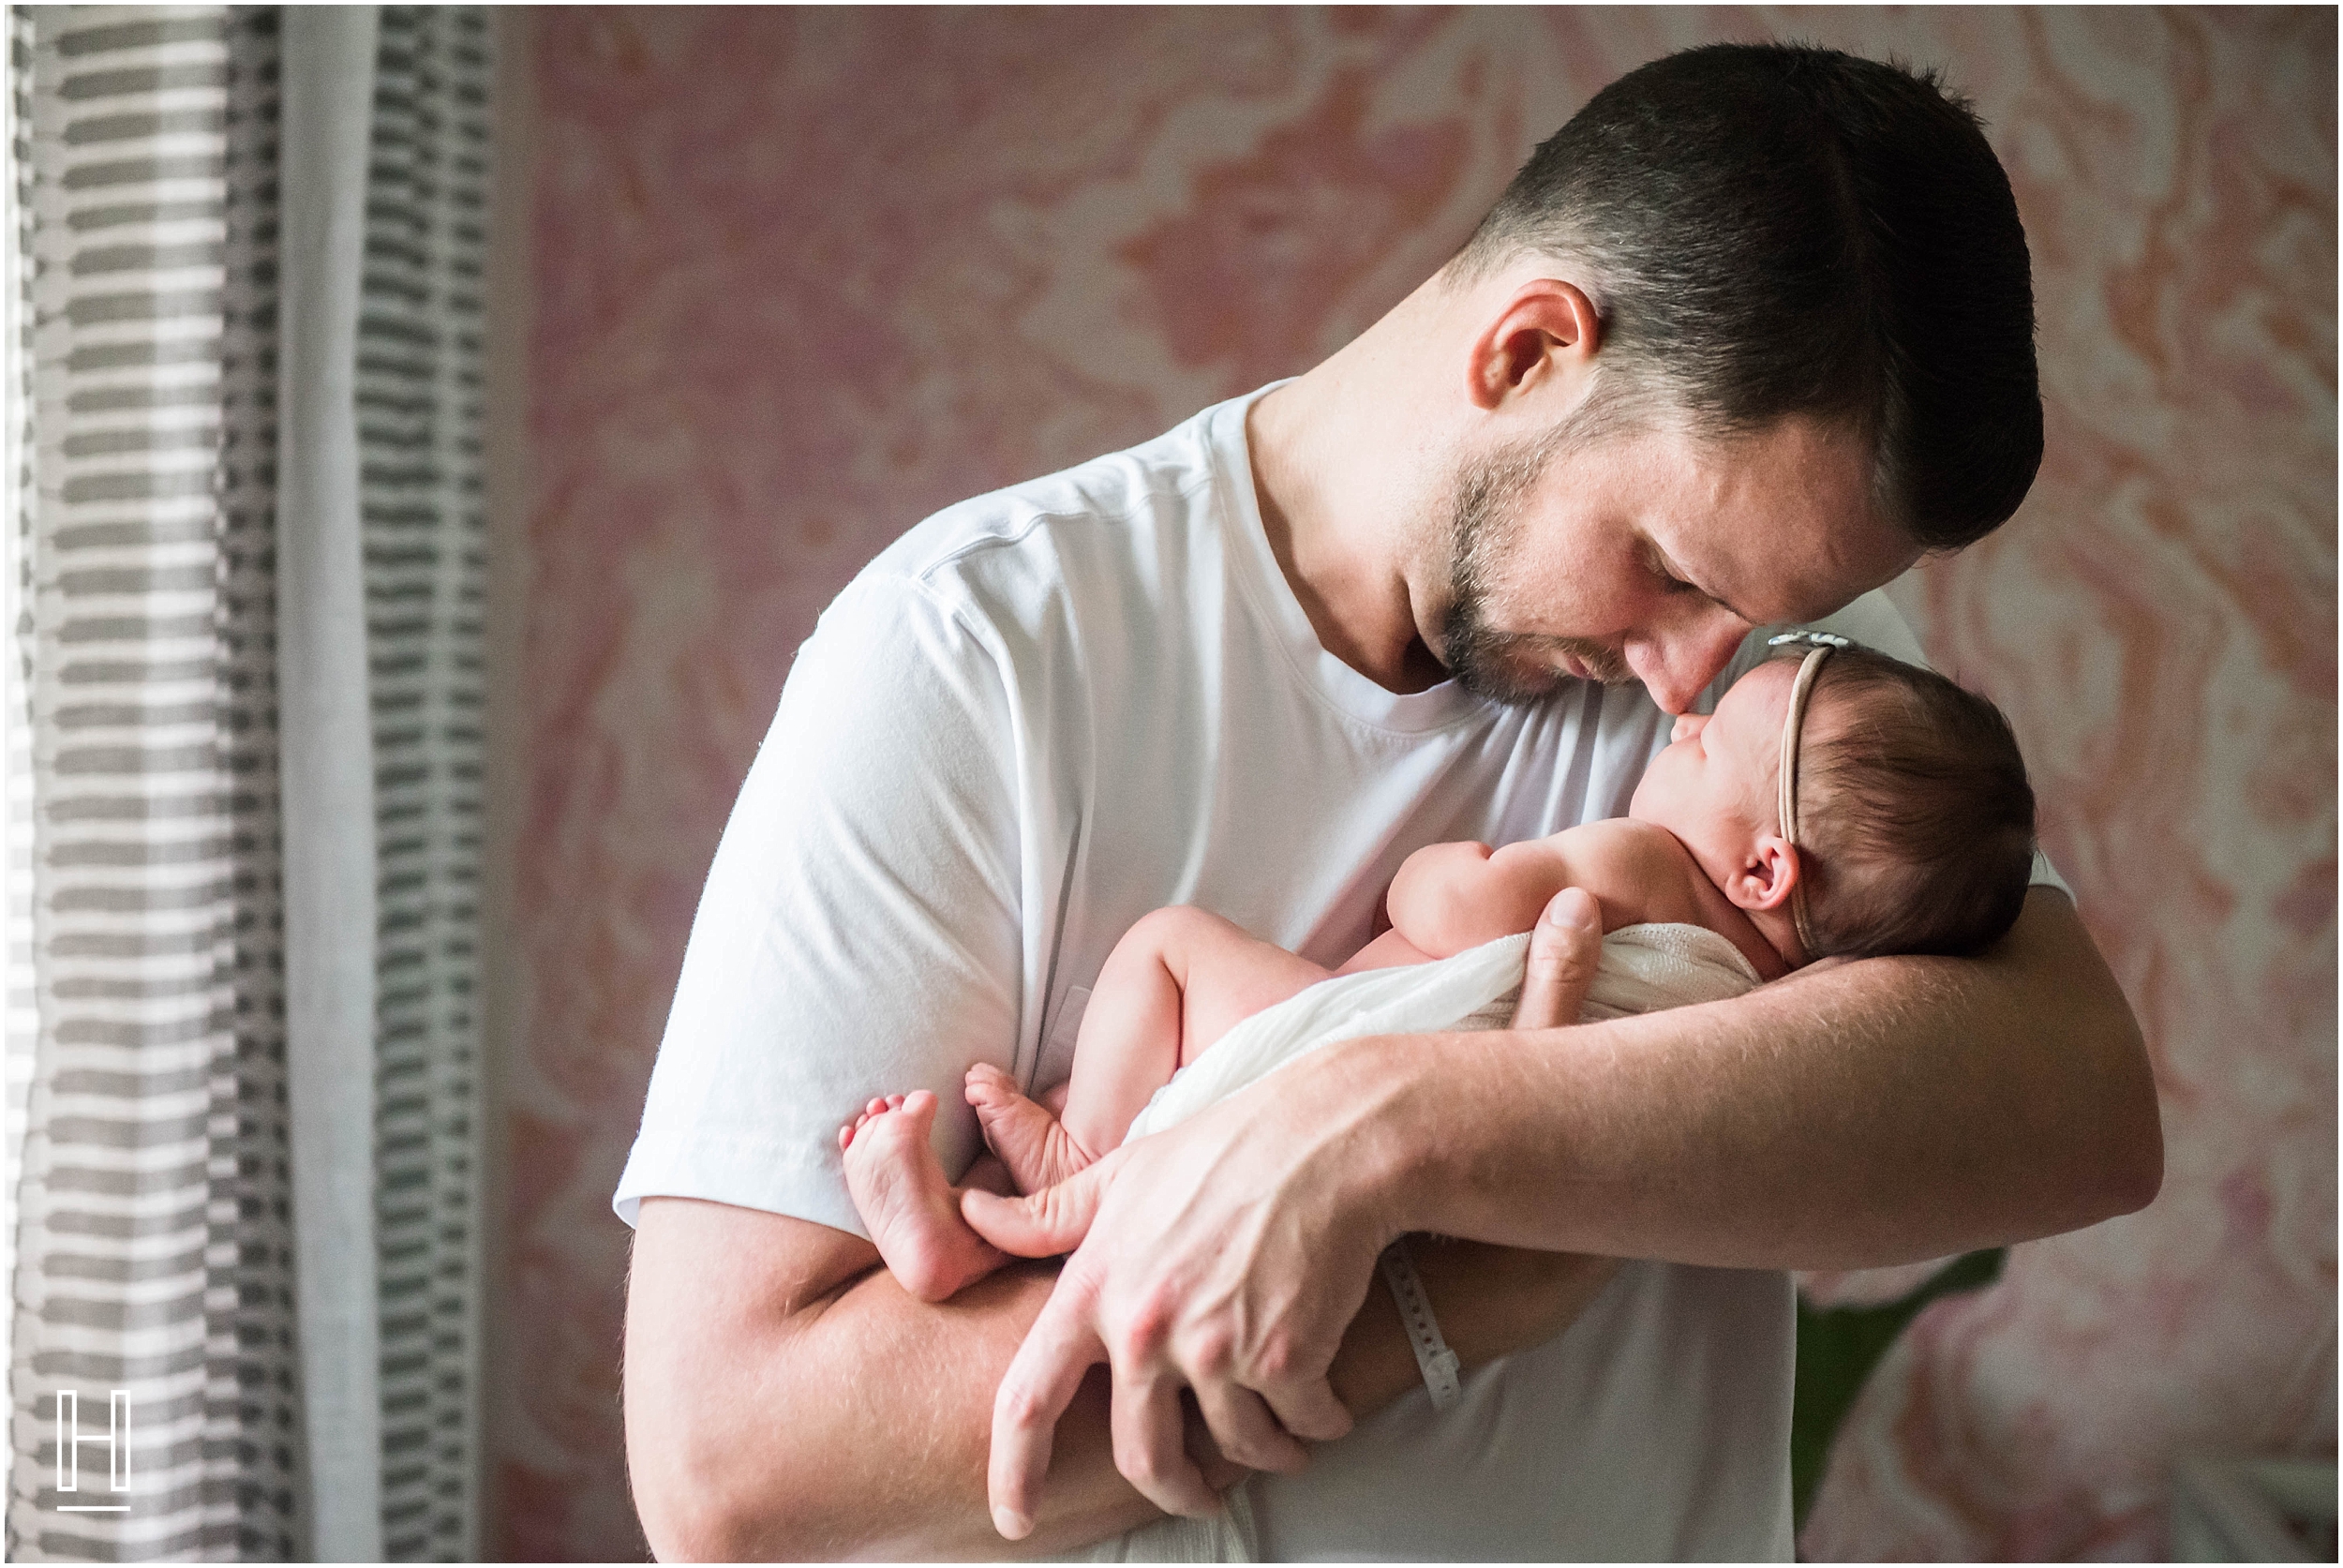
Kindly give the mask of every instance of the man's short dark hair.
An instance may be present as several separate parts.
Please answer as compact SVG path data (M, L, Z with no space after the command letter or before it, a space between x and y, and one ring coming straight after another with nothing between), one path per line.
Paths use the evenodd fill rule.
M1649 63L1604 89L1529 159L1453 265L1478 276L1525 250L1583 261L1605 331L1597 366L1623 374L1604 396L1655 396L1707 435L1748 433L1797 413L1850 421L1873 442L1875 504L1924 549L1957 549L2011 515L2031 485L2043 450L2028 251L2009 185L1967 101L1946 92L1937 75L1806 46L1709 45Z

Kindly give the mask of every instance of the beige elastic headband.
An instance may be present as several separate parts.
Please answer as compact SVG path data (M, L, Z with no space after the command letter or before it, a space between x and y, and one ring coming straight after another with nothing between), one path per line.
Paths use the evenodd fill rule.
M1802 720L1820 665L1833 650L1849 647L1849 639L1831 634L1807 631L1783 634L1769 639L1768 647L1802 644L1810 646L1797 671L1785 718L1778 779L1778 812L1783 839L1794 850L1799 844L1797 813L1797 783ZM1804 868L1801 864L1791 892L1791 915L1798 940L1808 958L1815 957L1815 945L1809 924L1806 909Z

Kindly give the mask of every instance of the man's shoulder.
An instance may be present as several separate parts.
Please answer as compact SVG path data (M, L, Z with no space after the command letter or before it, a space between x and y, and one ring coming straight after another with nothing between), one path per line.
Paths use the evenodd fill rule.
M954 503L921 520L873 560L865 573L909 580L948 597L992 598L1002 593L1116 579L1186 542L1198 530L1218 526L1224 470L1215 447L1217 405L1143 442Z

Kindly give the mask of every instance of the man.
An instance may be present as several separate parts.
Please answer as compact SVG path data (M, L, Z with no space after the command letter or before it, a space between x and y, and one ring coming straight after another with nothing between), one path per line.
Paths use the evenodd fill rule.
M1820 51L1717 47L1657 61L1607 88L1530 160L1463 253L1358 340L1298 381L1217 407L1147 445L946 511L886 551L835 603L804 650L716 858L619 1208L640 1204L626 1351L629 1446L638 1508L662 1555L956 1557L1068 1549L1170 1511L1201 1513L1241 1474L1267 1557L1787 1557L1788 1268L1885 1264L2052 1232L2145 1203L2161 1177L2155 1097L2130 1015L2062 892L2037 887L2011 937L1982 958L1823 963L1736 1002L1564 1030L1568 984L1550 984L1512 1032L1351 1041L1097 1164L1074 1194L1096 1223L1065 1267L1007 1270L939 1307L911 1302L874 1263L837 1172L834 1127L871 1093L932 1087L953 1108L936 1133L949 1171L976 1150L956 1087L971 1061L993 1060L1035 1092L1063 1079L1089 981L1126 926L1156 905L1193 901L1322 963L1364 942L1398 859L1425 842L1521 839L1619 811L1677 714L1723 687L1775 624L1817 620L1917 657L1877 589L1928 550L1969 543L2017 507L2041 450L2026 253L2007 184L1971 118L1923 78ZM1463 1407L1434 1414L1372 1261L1409 1231L1469 1239L1421 1251L1436 1314L1467 1369ZM1635 1259L1592 1296L1560 1253ZM1584 963L1567 922L1548 952ZM1037 1212L1038 1239L1080 1228Z

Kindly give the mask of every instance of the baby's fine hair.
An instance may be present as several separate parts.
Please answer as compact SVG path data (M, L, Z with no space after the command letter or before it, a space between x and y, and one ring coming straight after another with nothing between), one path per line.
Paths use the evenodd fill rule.
M2035 799L2011 726L1992 702L1932 671L1858 647L1836 650L1817 669L1801 736L1798 779L1800 867L1815 955L1973 954L2001 937L2014 924L2026 896L2035 845Z

